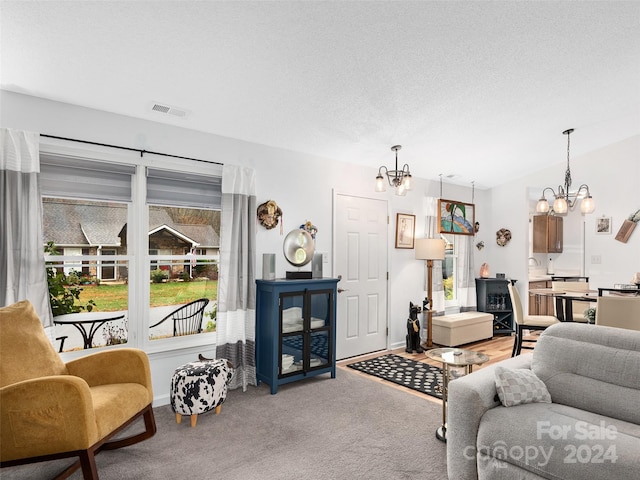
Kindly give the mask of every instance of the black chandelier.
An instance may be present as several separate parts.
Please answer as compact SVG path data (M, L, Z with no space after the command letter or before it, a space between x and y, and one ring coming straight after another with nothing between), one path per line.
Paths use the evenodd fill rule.
M570 189L572 181L570 167L570 135L575 129L568 129L563 132L567 137L567 168L565 174L564 186L560 185L558 187L557 194L550 186L543 189L542 195L536 206L536 213L548 213L550 208L544 192L550 190L555 199L553 205L553 212L562 215L575 208L578 199L582 199L580 209L582 213L592 213L595 209L595 203L590 194L588 185L584 184L580 185L577 191L571 192Z
M387 180L390 186L396 189L395 194L401 196L407 195L405 193L413 188L413 181L410 173L408 164L405 164L402 169L398 169L398 150L402 149L401 145L396 145L391 147L391 150L395 152L395 170L390 170L383 166L380 167L376 179L375 192L382 192L386 191L386 186L384 181L383 170L387 177Z

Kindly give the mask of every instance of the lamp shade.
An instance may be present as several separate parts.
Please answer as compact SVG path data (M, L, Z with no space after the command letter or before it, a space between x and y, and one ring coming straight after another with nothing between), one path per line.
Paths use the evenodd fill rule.
M445 240L438 238L423 238L421 239L416 239L415 244L415 258L423 260L441 260L445 258Z
M554 212L557 214L566 214L568 210L568 205L566 200L562 196L558 195L555 200L553 206Z
M581 212L584 213L592 213L595 209L595 203L593 199L589 194L588 196L581 200Z
M542 197L538 202L536 206L536 212L539 213L547 213L549 210L549 204L546 198Z

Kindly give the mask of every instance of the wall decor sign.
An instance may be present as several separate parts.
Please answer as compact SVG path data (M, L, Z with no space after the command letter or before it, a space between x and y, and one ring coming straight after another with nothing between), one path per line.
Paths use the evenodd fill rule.
M636 227L636 223L630 220L625 219L618 232L615 237L615 240L619 241L623 243L627 243L631 234Z
M414 249L415 224L415 215L398 213L396 220L396 233L395 248Z
M596 234L612 234L612 217L604 217L596 218Z
M475 235L475 204L461 202L453 200L438 199L438 217L439 233L445 233L465 235Z

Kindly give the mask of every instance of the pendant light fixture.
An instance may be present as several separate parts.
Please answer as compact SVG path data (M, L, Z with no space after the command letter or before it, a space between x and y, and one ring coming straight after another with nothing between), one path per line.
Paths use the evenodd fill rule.
M398 169L398 151L403 147L400 145L391 146L391 150L395 152L395 170L390 170L385 166L381 166L376 177L375 192L382 192L386 191L386 185L384 180L383 171L386 174L387 180L390 186L396 189L395 194L401 196L407 195L405 193L413 188L413 183L408 164L405 164L401 170Z
M565 174L564 186L559 185L556 193L551 186L544 188L542 195L536 206L536 213L549 213L550 207L545 195L546 190L550 190L555 199L553 205L553 211L555 214L564 215L575 208L578 199L582 199L580 209L583 214L592 213L595 209L595 203L590 194L588 185L584 184L580 185L577 191L571 193L570 189L572 181L570 167L570 135L575 129L567 129L562 134L567 135L567 168Z

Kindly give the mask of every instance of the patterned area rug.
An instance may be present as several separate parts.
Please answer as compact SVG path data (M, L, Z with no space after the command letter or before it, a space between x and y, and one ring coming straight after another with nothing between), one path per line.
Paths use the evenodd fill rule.
M379 357L354 363L346 366L354 369L429 395L433 396L437 398L442 398L442 373L441 369L422 362L418 362L395 354L388 354Z

